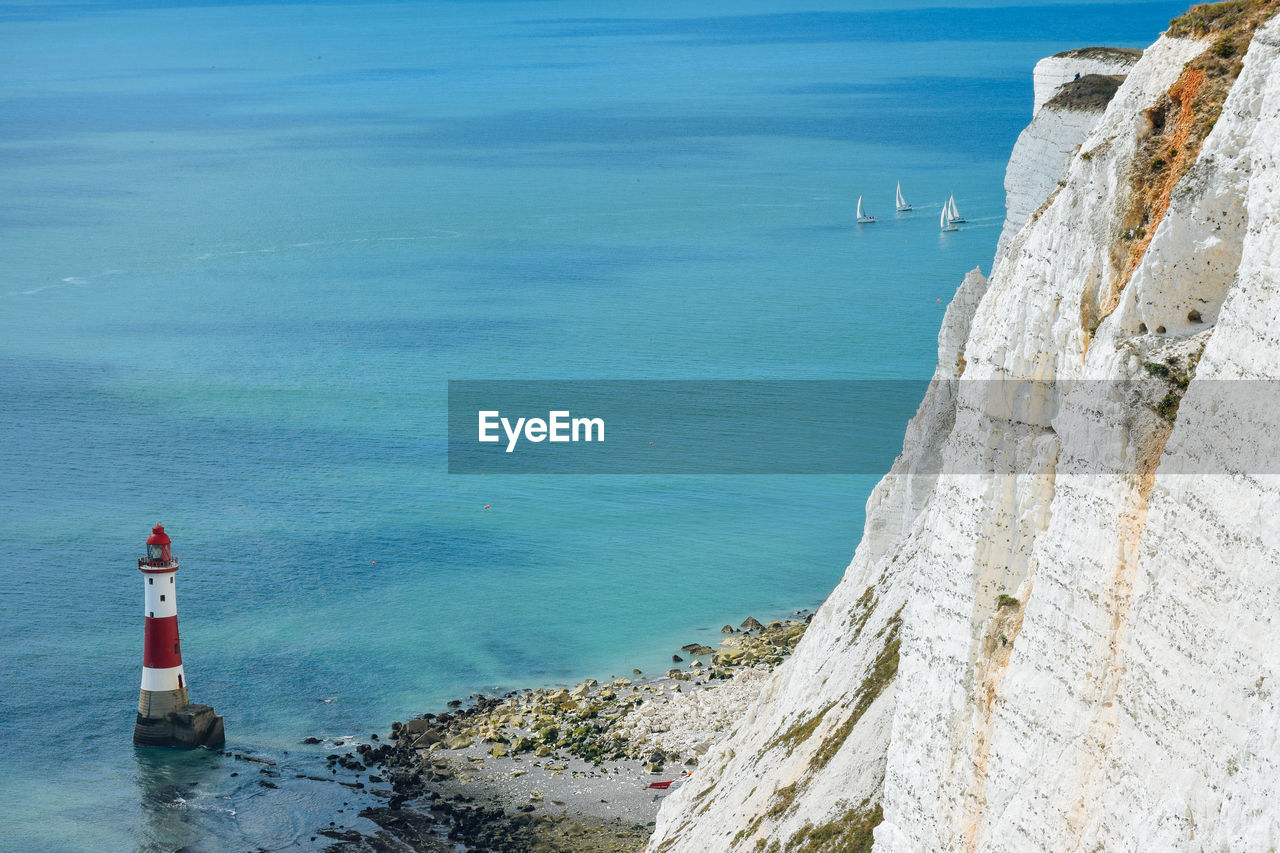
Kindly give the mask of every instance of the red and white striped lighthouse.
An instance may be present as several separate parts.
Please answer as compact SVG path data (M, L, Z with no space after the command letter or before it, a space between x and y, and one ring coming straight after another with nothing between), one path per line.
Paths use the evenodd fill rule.
M139 712L144 717L161 717L190 703L181 658L177 615L176 574L180 566L171 556L171 541L161 525L156 525L146 543L146 556L138 558L138 566L144 577L145 636Z
M211 706L191 705L182 662L177 618L176 575L180 565L171 555L171 541L161 525L156 525L146 543L146 555L138 559L138 568L143 573L145 625L142 675L134 742L141 745L194 747L220 745L224 740L222 718L214 714Z

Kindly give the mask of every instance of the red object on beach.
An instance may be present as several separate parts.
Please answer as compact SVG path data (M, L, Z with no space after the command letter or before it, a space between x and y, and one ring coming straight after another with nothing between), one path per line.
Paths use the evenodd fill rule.
M668 789L674 780L667 780L669 781L655 782L646 786L646 789L659 789L663 790Z

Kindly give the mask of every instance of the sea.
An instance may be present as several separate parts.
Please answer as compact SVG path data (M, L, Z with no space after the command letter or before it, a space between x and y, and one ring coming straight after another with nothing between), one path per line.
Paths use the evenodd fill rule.
M1038 58L1084 44L1147 46L1182 3L794 0L619 3L608 0L328 2L0 1L0 248L0 849L29 851L316 850L321 827L373 828L356 815L369 795L294 777L322 770L325 753L458 697L663 669L684 642L716 642L721 625L815 608L839 580L860 538L866 500L882 469L836 474L449 474L445 434L449 380L922 380L932 373L942 311L967 270L989 268L1004 212L1003 166L1032 106L1031 69ZM228 750L277 762L271 789L257 766L219 753L136 749L131 742L142 658L142 586L135 562L154 523L164 523L176 553L184 662L192 696L225 716ZM952 193L969 222L952 234L938 230L939 206ZM879 222L855 225L858 195ZM916 209L894 213L896 183ZM901 431L900 411L881 426Z

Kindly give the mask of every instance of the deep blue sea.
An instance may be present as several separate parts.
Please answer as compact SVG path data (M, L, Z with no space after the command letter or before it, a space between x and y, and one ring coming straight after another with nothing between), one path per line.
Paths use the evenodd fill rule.
M672 650L739 621L817 605L838 580L858 541L873 476L464 476L445 473L446 382L450 379L923 379L931 373L941 312L966 270L990 264L1003 213L1003 164L1031 109L1031 68L1039 57L1081 44L1148 45L1183 3L891 2L887 0L676 2L93 2L0 2L0 736L0 848L18 850L313 849L312 830L331 821L362 827L348 789L290 778L319 766L326 748L299 746L305 736L367 735L456 696L665 667ZM142 587L135 560L153 523L165 523L178 557L184 660L193 697L225 715L230 748L280 761L280 789L259 787L254 769L214 754L135 750L130 741L142 658ZM959 233L938 233L938 205L952 192L970 221ZM892 193L898 180L917 212L895 216ZM854 226L859 193L881 222Z

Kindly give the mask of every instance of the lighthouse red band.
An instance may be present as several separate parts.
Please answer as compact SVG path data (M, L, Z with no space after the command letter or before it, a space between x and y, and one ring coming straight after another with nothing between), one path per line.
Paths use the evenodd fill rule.
M138 567L143 574L145 625L143 665L138 713L143 718L161 717L188 704L188 692L182 665L177 615L176 576L180 564L171 555L171 541L161 525L156 525L146 543L146 555L139 558Z

